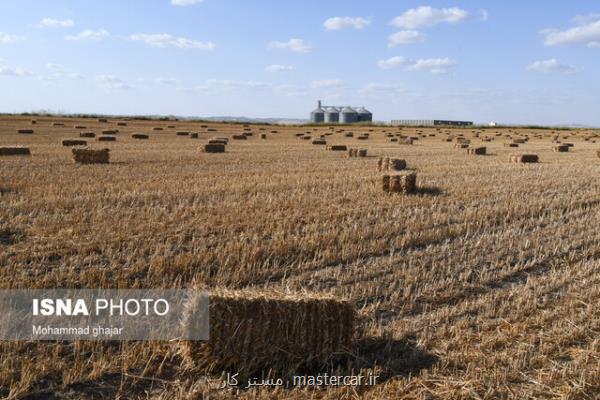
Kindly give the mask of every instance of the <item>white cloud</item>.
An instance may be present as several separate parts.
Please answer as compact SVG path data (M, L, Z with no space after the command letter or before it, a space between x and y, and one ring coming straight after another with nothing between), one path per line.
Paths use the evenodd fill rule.
M1 32L0 33L0 44L6 44L13 43L18 41L25 40L25 36L14 35Z
M312 45L308 42L302 39L293 38L286 42L271 41L268 45L269 48L275 49L288 50L299 53L307 53L312 51Z
M487 21L489 18L489 14L488 10L484 9L483 9L481 10L480 11L480 19L483 21Z
M16 67L18 68L11 67L4 65L0 65L0 76L12 76L17 77L32 76L34 75L30 72L21 68Z
M578 15L572 18L572 22L577 25L584 25L600 20L600 13L590 13L592 14L584 15Z
M399 45L404 44L409 44L413 43L422 42L425 40L425 36L418 31L410 30L401 31L391 34L388 38L388 47L392 48Z
M273 88L273 90L276 94L280 94L291 97L300 96L305 96L309 93L305 90L305 88L295 85L285 84L281 84L283 85L278 85Z
M540 61L536 61L531 64L527 67L527 70L546 73L553 72L563 73L568 74L580 72L584 69L577 67L571 65L565 64L559 62L554 58L546 60Z
M296 69L296 67L292 65L285 65L273 64L266 67L265 66L265 71L275 73L275 72L279 72L292 71Z
M447 69L456 65L456 61L448 58L437 58L433 59L420 59L413 63L408 69L418 71L423 70L427 70L435 74L439 74L447 72Z
M96 80L101 88L108 90L128 90L133 88L123 80L112 75L96 75Z
M87 29L75 35L65 36L65 40L70 41L99 41L109 36L109 32L103 29L95 30Z
M317 80L312 82L312 87L317 89L324 88L340 88L344 86L345 86L345 84L342 80L338 79L326 79L322 80Z
M405 57L400 56L396 56L385 60L378 61L379 68L384 69L390 69L402 67L409 71L416 71L427 70L434 74L438 74L445 73L451 67L455 66L457 63L456 61L448 58L439 58L425 59L411 60Z
M173 78L164 78L160 77L155 79L155 82L161 84L166 85L170 85L172 86L180 84L181 82L180 80Z
M379 68L384 69L389 69L396 68L402 66L407 66L410 62L407 58L400 56L395 56L388 59L378 61L378 64Z
M199 41L181 37L176 37L169 34L134 34L130 36L130 40L143 42L151 46L163 48L168 47L173 47L183 49L190 49L213 50L217 46L211 42L201 42Z
M58 20L50 18L43 18L37 26L41 28L68 28L74 26L74 21L70 19L62 20Z
M462 9L456 7L439 9L428 6L421 6L416 8L410 9L403 14L394 18L392 21L392 25L400 28L409 29L413 29L432 26L441 23L457 23L466 19L469 17L469 13Z
M340 30L348 28L356 29L360 30L368 26L371 22L371 18L357 17L356 18L350 17L331 17L326 20L323 25L326 30Z
M198 4L203 2L203 0L171 0L171 4L177 6L186 6Z
M375 83L372 82L367 84L357 92L361 95L376 96L381 96L385 95L390 96L395 96L405 92L405 90L398 86L394 85Z
M583 44L589 47L600 47L600 18L598 20L574 27L563 31L552 29L543 30L541 33L545 35L545 39L544 43L546 46L569 45Z

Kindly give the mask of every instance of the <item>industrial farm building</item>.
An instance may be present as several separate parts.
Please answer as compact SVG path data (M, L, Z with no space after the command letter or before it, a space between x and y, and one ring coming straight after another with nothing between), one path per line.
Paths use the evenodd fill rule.
M470 121L462 121L440 120L392 120L390 125L403 126L472 126L474 122Z
M348 106L322 106L320 99L318 102L317 108L310 113L310 119L311 123L336 123L345 124L359 122L372 122L373 118L370 111L363 107L355 108Z

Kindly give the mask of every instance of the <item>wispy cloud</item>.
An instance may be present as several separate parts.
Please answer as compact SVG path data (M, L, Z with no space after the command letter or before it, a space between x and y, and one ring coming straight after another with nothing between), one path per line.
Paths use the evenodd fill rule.
M429 27L441 23L457 23L467 19L469 17L469 13L465 10L456 7L439 9L428 6L421 6L419 7L410 9L401 15L394 18L391 23L398 28L409 29L414 29L424 27Z
M87 29L75 35L71 35L65 36L65 40L70 41L99 41L109 36L109 32L104 29L95 30Z
M285 42L275 41L271 41L268 45L269 48L276 49L287 50L299 53L309 53L312 49L312 45L305 40L297 38L293 38Z
M360 30L366 27L371 24L371 18L359 17L336 17L338 16L329 18L325 21L323 25L325 29L330 31L335 30L340 30L349 28L354 29Z
M0 44L6 44L13 43L27 39L23 36L10 34L0 32Z
M196 91L208 93L221 93L225 91L238 91L242 90L246 91L262 90L267 88L271 85L260 81L255 81L249 80L249 81L226 79L209 79L203 84L196 87Z
M600 18L596 15L591 15L586 18L579 16L580 25L564 30L550 29L546 29L541 32L545 37L544 43L546 46L573 45L583 44L589 47L600 47Z
M154 47L158 47L162 48L169 47L173 47L183 49L189 49L212 50L216 48L216 44L211 42L204 42L182 37L176 37L172 35L163 33L161 34L134 34L130 36L130 40L142 42Z
M73 27L76 23L71 19L60 20L49 18L43 18L39 23L37 26L41 28L66 28Z
M409 44L421 42L425 41L425 35L424 35L417 31L411 30L400 31L392 34L388 37L388 47L391 48L404 44Z
M403 67L408 71L420 71L425 70L435 74L439 74L447 72L449 68L454 67L457 63L456 61L449 58L434 58L413 60L400 56L396 56L388 59L378 61L379 68L384 69L391 69Z
M173 86L178 85L182 82L178 79L174 78L166 78L160 77L155 79L155 82L160 84Z
M483 21L488 21L489 17L489 11L485 9L483 9L479 11L480 16L480 20Z
M311 85L312 87L317 89L328 88L340 88L345 86L345 82L339 79L324 79L322 80L317 80L313 81Z
M203 2L203 0L171 0L171 4L177 6L188 6L198 4Z
M287 65L273 64L266 67L265 66L265 71L273 73L277 72L281 72L292 71L296 69L296 67L292 65Z
M539 72L548 73L552 72L559 73L570 74L580 72L584 69L583 68L561 63L557 59L553 58L548 60L536 61L534 62L527 67L527 70Z
M109 90L129 90L133 88L123 80L119 78L112 75L96 75L96 81L102 89Z
M17 67L11 67L6 65L0 64L0 75L5 76L22 77L33 76L34 74L24 69Z

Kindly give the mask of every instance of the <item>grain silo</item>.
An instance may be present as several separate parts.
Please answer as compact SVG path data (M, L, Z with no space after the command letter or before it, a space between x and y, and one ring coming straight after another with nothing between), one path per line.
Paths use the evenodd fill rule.
M340 116L340 111L338 108L334 107L329 107L325 110L324 121L324 122L329 123L335 123L339 122Z
M372 113L363 106L357 110L358 117L358 121L361 122L372 122Z
M322 107L321 106L321 102L319 99L317 108L311 112L310 117L312 123L320 123L324 122L325 113Z
M358 113L352 108L353 107L347 106L341 110L340 115L340 123L346 124L349 123L353 123L358 121Z

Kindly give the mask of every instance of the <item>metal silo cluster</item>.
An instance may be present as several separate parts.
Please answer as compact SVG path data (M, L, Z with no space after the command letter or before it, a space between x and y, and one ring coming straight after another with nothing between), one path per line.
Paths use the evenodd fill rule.
M310 117L311 123L337 123L346 124L358 122L372 122L372 113L364 107L356 108L348 106L323 106L320 100L318 102L317 108L311 112Z

